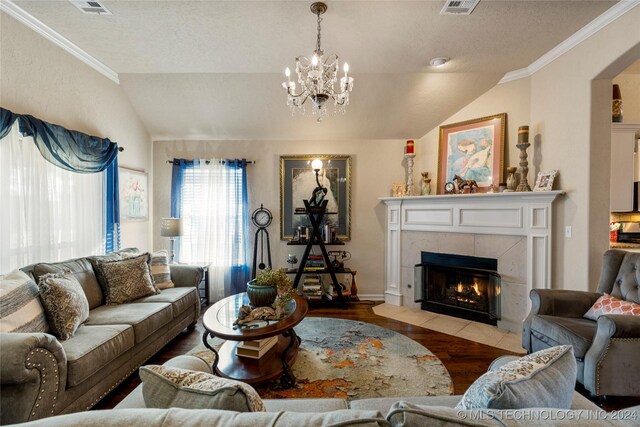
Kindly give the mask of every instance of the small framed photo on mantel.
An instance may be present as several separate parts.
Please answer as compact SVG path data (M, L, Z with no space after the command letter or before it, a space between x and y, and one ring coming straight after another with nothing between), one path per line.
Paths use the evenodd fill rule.
M555 179L558 174L558 170L553 170L551 171L539 172L537 176L536 182L533 191L551 191L553 188L553 184Z

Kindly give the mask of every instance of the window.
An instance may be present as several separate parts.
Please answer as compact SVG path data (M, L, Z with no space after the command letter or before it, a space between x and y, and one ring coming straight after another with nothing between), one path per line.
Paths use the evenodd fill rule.
M181 203L180 210L183 221L183 235L180 239L178 250L178 260L185 263L196 262L205 262L210 264L211 301L215 301L225 296L244 290L248 276L248 213L246 187L246 168L234 162L225 162L214 160L208 162L197 160L184 167L182 172L181 195ZM180 163L176 162L174 168Z
M20 135L17 121L9 132L0 142L0 199L3 205L0 221L0 274L37 262L49 262L104 252L104 221L105 203L103 189L105 173L74 173L55 166L44 159L30 136Z

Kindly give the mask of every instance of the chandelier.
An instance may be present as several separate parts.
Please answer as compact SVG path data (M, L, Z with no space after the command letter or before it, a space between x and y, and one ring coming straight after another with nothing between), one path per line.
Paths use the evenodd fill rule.
M298 77L299 90L296 94L296 82L292 81L290 69L286 68L285 73L287 80L282 85L287 90L288 98L287 104L291 107L292 114L298 112L303 115L316 116L319 123L327 114L327 104L330 98L334 101L334 113L345 113L345 108L349 103L349 94L353 88L353 78L348 76L349 66L345 61L343 68L344 76L340 78L339 92L335 88L339 66L337 55L331 54L325 60L321 45L321 15L327 11L327 5L322 2L314 2L309 9L317 16L317 35L316 48L311 59L304 57L297 57L295 70ZM307 106L311 107L309 112ZM310 104L306 102L310 99Z

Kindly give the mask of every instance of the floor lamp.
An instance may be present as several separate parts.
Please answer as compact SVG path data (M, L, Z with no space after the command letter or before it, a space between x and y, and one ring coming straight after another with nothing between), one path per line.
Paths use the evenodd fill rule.
M161 237L169 237L170 241L170 246L169 263L172 264L174 263L175 254L174 247L176 238L183 234L182 229L182 222L181 218L161 218Z

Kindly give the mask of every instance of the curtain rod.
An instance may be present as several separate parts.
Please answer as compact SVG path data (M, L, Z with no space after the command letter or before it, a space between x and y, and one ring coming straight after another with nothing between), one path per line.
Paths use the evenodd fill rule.
M247 165L256 164L256 161L254 160L246 160ZM224 164L229 161L233 161L230 159L225 159L227 160L222 160L218 163L223 164ZM173 161L171 160L167 160L168 165L169 164L173 164ZM210 164L211 161L210 160L206 160L205 162L206 164Z

